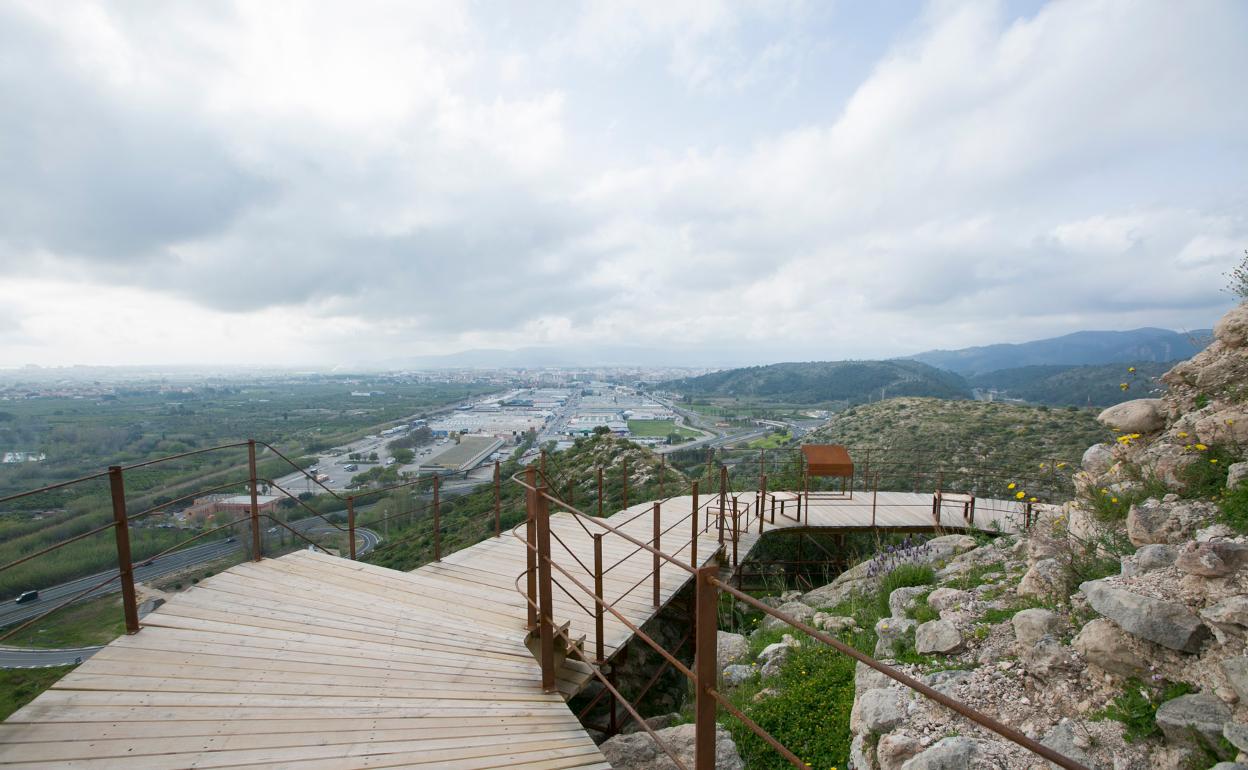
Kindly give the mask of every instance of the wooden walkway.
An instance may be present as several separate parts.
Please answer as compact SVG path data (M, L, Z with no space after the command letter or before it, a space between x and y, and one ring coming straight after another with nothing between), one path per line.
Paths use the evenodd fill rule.
M145 618L141 633L118 638L0 726L0 766L39 768L297 767L310 769L359 767L488 768L608 768L606 761L563 702L590 677L588 665L569 659L560 676L558 693L542 693L539 667L526 645L526 605L515 585L525 569L525 545L506 533L407 573L305 551L231 568L182 593ZM650 554L613 534L604 537L605 596L638 627L655 614ZM592 553L594 525L560 513L552 516L552 558L591 589ZM556 621L569 623L573 638L585 636L586 653L593 654L593 599L556 572ZM875 512L877 526L920 529L931 526L930 495L880 493ZM870 494L850 500L815 501L801 526L860 529L871 525ZM661 506L664 551L688 561L691 499L671 499ZM652 503L642 503L606 520L646 542L653 529ZM975 524L1015 530L1014 503L982 501ZM660 570L660 606L689 580L686 571L666 564ZM604 636L607 657L629 641L632 631L608 614ZM700 535L697 561L707 563L719 548L716 531ZM756 520L738 544L742 559L759 537ZM778 515L765 529L799 526L795 520ZM946 512L946 525L961 526L960 517Z

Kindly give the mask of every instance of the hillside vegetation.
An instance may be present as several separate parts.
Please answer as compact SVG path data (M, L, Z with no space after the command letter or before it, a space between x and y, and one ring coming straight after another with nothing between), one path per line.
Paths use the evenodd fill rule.
M788 403L814 405L838 402L862 403L883 397L908 396L927 396L956 399L970 398L970 388L961 376L917 362L896 360L786 363L729 370L667 382L662 386L690 398L738 397Z
M971 376L967 379L974 388L997 390L1009 398L1022 399L1032 403L1063 406L1069 405L1106 407L1132 399L1156 395L1162 388L1159 379L1175 362L1147 362L1142 361L1084 366L1062 365L1038 365L999 370Z
M1030 481L1034 489L1046 488L1055 496L1072 489L1069 479L1087 445L1112 439L1112 433L1095 421L1097 410L919 398L898 398L851 408L834 416L827 425L805 438L806 443L838 443L857 449L854 460L862 467L867 446L873 448L872 468L882 473L881 489L912 489L918 472L941 469L948 487L977 486L979 495L1005 496L1004 480ZM921 479L919 487L930 488L934 479Z
M1006 343L952 350L934 350L914 355L911 359L966 375L1019 367L1045 365L1097 365L1116 362L1146 361L1151 362L1167 362L1186 358L1202 350L1208 343L1212 330L1206 329L1185 333L1155 328L1143 328L1129 331L1082 331L1058 337L1016 344Z

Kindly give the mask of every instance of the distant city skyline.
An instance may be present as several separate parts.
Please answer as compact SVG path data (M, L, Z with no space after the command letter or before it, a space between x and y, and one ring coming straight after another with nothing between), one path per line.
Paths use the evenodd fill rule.
M872 6L813 2L377 3L209 3L140 5L119 2L1 0L0 158L0 369L28 364L363 367L484 350L648 354L616 363L722 365L885 357L1098 330L1208 328L1232 303L1224 276L1248 249L1248 108L1240 81L1248 66L1248 5L1230 0L1179 7L1166 2L896 2Z

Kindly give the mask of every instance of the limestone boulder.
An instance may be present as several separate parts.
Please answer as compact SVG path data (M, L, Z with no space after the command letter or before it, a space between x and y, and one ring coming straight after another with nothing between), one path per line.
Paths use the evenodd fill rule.
M1099 580L1085 582L1080 587L1092 608L1100 614L1114 621L1121 629L1133 635L1175 650L1190 653L1198 652L1210 631L1185 605L1138 594Z
M747 665L731 664L723 668L722 673L722 678L725 685L730 687L740 685L747 681L754 675L755 671L753 667Z
M894 688L877 688L866 691L859 697L858 708L858 717L863 728L870 732L880 734L888 732L903 722L905 718L905 704L901 691Z
M1178 548L1168 544L1149 544L1139 548L1134 554L1122 557L1121 562L1121 574L1128 577L1141 575L1167 567L1174 563L1178 556Z
M1229 350L1236 350L1248 347L1248 303L1242 303L1226 313L1214 326L1214 338Z
M1097 618L1088 622L1073 639L1072 646L1091 665L1113 674L1125 677L1139 676L1147 672L1148 668L1147 658L1139 654L1135 647L1132 637L1122 630L1112 621L1106 618Z
M811 625L830 634L836 634L843 631L857 628L857 622L853 617L832 615L828 613L820 612L816 612L812 618Z
M964 608L972 599L972 595L966 591L945 587L934 589L929 595L927 601L930 607L940 613L950 610Z
M1233 489L1248 480L1248 462L1239 462L1228 466L1228 470L1227 485L1228 489Z
M899 643L908 638L912 638L918 624L915 620L907 618L885 618L877 622L875 629L877 636L877 642L874 654L875 658L892 658L896 653L895 651Z
M677 770L677 766L646 732L630 734L620 734L606 741L599 747L606 759L615 770ZM656 735L680 760L687 768L695 765L695 725L685 724L656 731ZM730 734L724 727L716 725L716 736L715 767L720 770L745 770L745 765Z
M904 617L917 606L917 599L930 591L930 587L924 586L898 588L891 592L888 601L890 612L893 617Z
M1229 684L1241 701L1248 702L1248 656L1241 655L1221 661L1220 667Z
M1168 743L1178 745L1206 745L1216 749L1222 739L1223 725L1231 719L1231 710L1216 697L1202 692L1178 697L1163 703L1156 712L1156 723L1163 733Z
M1056 613L1042 608L1031 608L1018 611L1011 620L1016 639L1020 650L1027 650L1045 636L1055 634L1060 628L1062 624L1061 619Z
M803 623L808 623L813 617L815 610L810 605L797 601L791 601L778 606L778 611ZM762 628L770 631L793 628L788 623L769 615L764 618L761 624Z
M932 620L917 626L915 633L915 650L920 654L947 654L955 652L962 648L963 644L962 636L955 624L946 620Z
M727 666L745 659L749 651L749 641L742 635L729 632L721 631L716 635L717 649L717 663L721 671Z
M879 770L899 770L905 762L922 751L922 745L917 738L901 732L894 732L883 736L878 742L876 750L876 758Z
M1214 412L1195 421L1194 432L1197 439L1206 444L1228 444L1241 446L1248 442L1248 411L1241 407L1232 407Z
M1248 634L1248 595L1235 595L1200 611L1200 617L1213 631L1219 643L1226 644L1233 641L1237 641L1242 644L1246 634Z
M1016 592L1021 596L1031 596L1043 598L1065 596L1069 591L1069 586L1066 574L1060 563L1053 558L1039 560L1032 565L1020 581Z
M1128 513L1126 524L1128 537L1134 546L1138 547L1149 544L1177 544L1192 539L1198 530L1211 524L1217 519L1219 510L1215 503L1203 501L1176 500L1166 501L1151 498L1142 502L1132 505Z
M1218 554L1209 542L1203 542L1190 541L1181 548L1175 562L1177 568L1188 574L1204 577L1222 577L1234 571Z
M1161 430L1165 425L1166 412L1164 403L1161 399L1147 398L1124 402L1107 408L1098 415L1097 420L1110 429L1129 434L1134 433L1146 434Z
M902 770L965 770L971 767L978 750L977 743L972 739L961 736L944 738L908 760L901 766Z
M1077 762L1092 770L1111 770L1112 765L1098 760L1087 751L1091 743L1089 730L1085 724L1071 720L1063 720L1060 724L1050 730L1041 740L1042 744ZM1051 768L1059 768L1054 764L1048 763Z
M1038 679L1047 681L1075 669L1075 665L1069 648L1061 644L1053 635L1045 635L1019 656L1024 668L1030 674Z
M1081 468L1091 476L1101 476L1107 473L1116 461L1111 444L1095 444L1086 449L1082 457Z

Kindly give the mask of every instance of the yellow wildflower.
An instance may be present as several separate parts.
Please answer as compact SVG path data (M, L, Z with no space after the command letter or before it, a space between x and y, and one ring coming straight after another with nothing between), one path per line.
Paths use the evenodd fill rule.
M1129 388L1129 384L1125 382L1119 384L1122 391L1127 391Z
M1030 497L1029 500L1030 502L1034 503L1038 501L1038 498L1034 497Z
M1025 493L1026 492L1020 491L1015 495L1017 499L1021 500L1025 497Z
M1117 504L1119 501L1117 497L1112 497L1111 499L1111 503Z
M1210 463L1215 464L1219 461L1215 458L1211 458L1210 461Z
M1011 490L1015 489L1017 485L1013 482L1008 485L1007 489Z
M1135 373L1136 369L1136 368L1132 366L1133 367L1128 367L1128 373Z
M1056 468L1061 469L1067 466L1067 462L1060 462L1056 464Z
M1177 433L1177 437L1182 438L1187 438L1189 434L1185 431L1181 431Z
M1206 451L1208 448L1208 446L1204 444L1199 443L1195 445L1196 449L1200 451Z

